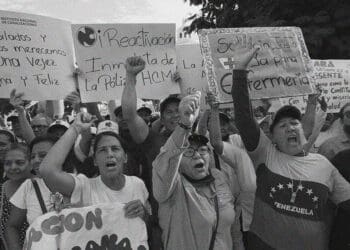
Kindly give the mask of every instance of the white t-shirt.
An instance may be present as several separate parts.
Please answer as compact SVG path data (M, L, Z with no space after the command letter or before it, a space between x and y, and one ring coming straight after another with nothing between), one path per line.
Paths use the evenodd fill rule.
M117 191L111 189L104 184L100 176L93 178L89 178L82 174L78 174L80 175L74 176L75 182L75 186L71 196L71 204L79 206L86 206L95 205L100 203L117 202L124 204L134 200L140 200L144 205L148 198L148 192L142 180L137 177L133 176L125 176L125 186L121 190Z
M31 179L27 179L17 190L13 196L11 197L10 202L17 207L21 209L27 209L27 220L30 225L35 219L43 214ZM34 178L37 182L40 189L41 194L47 210L49 211L54 207L50 200L50 196L51 192L50 191L44 182L44 180L40 178Z

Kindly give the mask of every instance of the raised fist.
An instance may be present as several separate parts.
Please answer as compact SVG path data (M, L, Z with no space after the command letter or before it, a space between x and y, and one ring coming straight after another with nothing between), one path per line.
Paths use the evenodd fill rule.
M200 105L201 92L198 90L195 94L184 97L181 101L179 105L180 120L182 124L192 127L199 113Z
M125 65L125 68L127 73L135 75L135 76L145 68L145 61L140 57L139 57L133 56L135 57L131 57L127 58Z

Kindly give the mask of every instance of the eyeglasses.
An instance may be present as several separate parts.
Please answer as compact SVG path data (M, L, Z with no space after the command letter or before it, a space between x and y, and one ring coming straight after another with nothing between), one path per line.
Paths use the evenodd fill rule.
M188 157L189 157L189 158L194 156L196 151L197 152L202 156L203 155L205 155L209 153L209 148L207 147L201 147L196 149L192 147L188 147L183 153L183 156Z

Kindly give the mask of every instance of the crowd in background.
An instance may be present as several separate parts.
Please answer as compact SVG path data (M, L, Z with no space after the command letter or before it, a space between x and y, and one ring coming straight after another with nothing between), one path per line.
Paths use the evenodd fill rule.
M110 113L102 116L97 103L81 104L78 92L71 93L65 100L66 112L58 117L54 115L52 101L47 101L43 108L26 108L24 104L25 94L13 90L9 99L15 111L10 115L2 114L2 124L0 130L1 249L22 249L27 227L41 215L53 210L73 206L86 206L109 202L119 202L124 204L125 216L131 219L139 216L146 223L150 249L189 250L298 249L350 249L350 103L345 104L338 113L327 113L327 104L320 93L309 95L305 115L293 106L284 106L274 113L269 112L269 100L264 100L263 106L251 107L247 85L247 66L256 51L245 54L233 71L232 97L234 104L231 108L221 109L215 95L208 92L206 98L209 107L200 107L201 94L197 92L187 95L171 95L161 101L159 107L137 106L136 77L145 67L145 63L140 57L129 57L125 64L127 75L120 106L110 108ZM181 76L177 74L173 80L182 85Z

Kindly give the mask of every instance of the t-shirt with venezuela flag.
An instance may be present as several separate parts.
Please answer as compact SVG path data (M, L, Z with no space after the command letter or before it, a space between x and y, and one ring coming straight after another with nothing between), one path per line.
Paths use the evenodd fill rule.
M330 200L337 204L350 199L350 184L343 178L335 167L324 157L318 154L309 154L305 156L291 156L283 153L276 149L269 139L268 139L261 130L258 147L250 154L256 169L257 177L257 188L255 202L253 219L250 230L270 248L290 250L302 249L313 250L319 250L328 249L329 230L327 222L328 210L327 202Z

